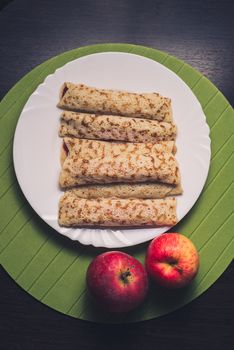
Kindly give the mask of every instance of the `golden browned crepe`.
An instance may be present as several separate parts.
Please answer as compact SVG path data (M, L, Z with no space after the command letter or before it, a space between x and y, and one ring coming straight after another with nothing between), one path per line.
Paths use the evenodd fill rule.
M128 183L118 184L94 185L82 186L69 190L73 193L80 198L92 199L99 198L109 198L113 197L122 198L127 198L150 199L158 199L163 198L167 196L171 196L178 195L182 193L182 188L180 184L175 186L169 184L161 183L138 183L134 184Z
M89 199L78 198L73 191L68 191L61 197L59 205L59 224L66 227L81 226L137 226L146 225L155 226L174 225L177 223L176 210L176 199L172 197L169 197L165 199L127 199L111 198Z
M177 150L175 145L175 141L160 141L157 143L140 143L142 144L134 143L110 142L89 140L85 139L80 139L65 137L63 140L63 146L61 152L61 165L68 155L69 152L79 152L79 155L86 156L89 158L98 157L102 157L105 152L105 155L116 156L124 150L129 153L133 153L137 155L145 154L149 154L152 152L169 152L175 154Z
M76 185L93 184L97 183L102 184L120 182L129 182L133 183L150 181L151 182L157 181L177 185L180 183L180 176L177 162L172 152L174 145L174 141L162 142L160 144L146 143L118 143L79 139L65 138L64 141L68 151L68 154L63 163L60 175L60 185L64 188L71 187Z
M172 116L171 99L164 97L157 93L136 93L96 88L87 86L83 84L76 84L69 82L65 82L62 87L60 93L60 97L58 107L65 109L77 111L106 114L116 115L128 117L139 118L153 119L161 121L170 122L172 121Z
M119 116L89 114L85 113L80 113L68 111L63 111L61 118L61 124L59 134L61 137L70 136L89 139L112 140L134 142L155 142L169 140L175 140L176 134L176 126L172 123L164 122L160 122L156 120L152 120L131 118L127 118Z
M75 139L69 138L65 138L63 139L64 141L61 150L60 161L62 166L69 153L73 148L74 146L77 147L77 142L81 142L79 141L75 141ZM177 149L174 141L160 141L156 144L154 144L154 150L160 152L164 151L168 152L172 152L174 154L176 153ZM96 155L97 155L101 156L103 151L103 147L98 147ZM86 152L86 148L81 147L78 152ZM92 147L89 143L93 140L86 140L87 142L86 147ZM134 150L133 144L129 144L129 152L131 149ZM151 148L148 147L144 150L150 152ZM83 143L85 141L84 139L80 141Z

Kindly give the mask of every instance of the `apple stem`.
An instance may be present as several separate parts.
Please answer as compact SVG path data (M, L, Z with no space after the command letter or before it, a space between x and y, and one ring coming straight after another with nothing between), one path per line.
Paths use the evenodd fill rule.
M177 271L181 274L183 273L183 269L181 267L177 266L176 267Z
M128 277L132 276L131 275L131 273L128 269L127 271L121 273L120 278L124 283L128 283Z

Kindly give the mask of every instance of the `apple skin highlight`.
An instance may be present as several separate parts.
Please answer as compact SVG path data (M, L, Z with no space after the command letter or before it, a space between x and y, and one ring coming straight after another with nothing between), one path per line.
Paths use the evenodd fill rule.
M152 240L147 251L145 263L147 271L152 280L161 286L169 288L181 288L186 286L193 280L197 273L199 266L199 255L192 241L186 237L178 233L166 233Z
M114 312L127 312L138 306L144 299L147 293L148 287L148 278L144 266L137 260L133 257L125 253L118 251L111 251L98 255L90 264L87 271L87 284L90 294L97 303L107 311Z

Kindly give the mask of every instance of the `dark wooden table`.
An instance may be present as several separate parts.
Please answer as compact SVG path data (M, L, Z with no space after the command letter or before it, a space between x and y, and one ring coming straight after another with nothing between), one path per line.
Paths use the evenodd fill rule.
M110 42L124 42L144 45L163 50L186 61L206 75L224 94L233 105L234 99L234 66L233 62L234 52L233 38L234 28L234 2L226 0L221 1L155 0L118 0L37 0L20 0L12 1L2 0L0 4L0 99L22 77L33 68L47 59L64 51L90 44ZM218 281L203 295L185 307L169 315L148 322L126 325L100 325L73 319L48 308L32 298L12 281L5 271L0 266L0 349L110 349L190 349L233 349L234 339L233 324L234 304L234 263L232 263Z

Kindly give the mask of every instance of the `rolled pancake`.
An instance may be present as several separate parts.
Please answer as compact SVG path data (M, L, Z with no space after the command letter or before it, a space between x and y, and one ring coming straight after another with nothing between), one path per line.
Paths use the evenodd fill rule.
M95 152L95 157L101 157L105 151L105 153L110 153L110 157L113 151L115 156L119 154L119 145L123 143L114 143L98 141L95 144L97 148L94 152L92 151L93 147L93 140L77 139L66 137L63 140L63 144L61 149L61 153L60 160L62 166L70 151L78 153L83 156L87 156L89 158L93 158ZM160 141L154 144L152 143L141 143L141 146L135 147L135 143L130 143L126 144L129 152L133 152L137 154L150 153L153 147L153 151L162 152L162 151L176 153L177 149L174 141Z
M117 115L129 117L152 119L168 122L172 122L172 114L171 99L164 97L157 93L134 93L130 92L96 88L87 86L83 84L74 84L70 82L65 82L61 88L60 93L58 107L70 110L106 114Z
M161 183L151 183L131 184L125 183L127 184L114 184L100 185L92 186L94 185L84 186L70 190L76 197L89 199L118 197L119 198L127 198L150 199L156 199L163 198L167 196L172 196L182 194L182 188L180 184L175 186L167 184Z
M77 197L73 192L68 191L61 197L59 205L59 224L66 227L81 226L137 226L146 225L155 226L174 225L177 223L176 210L176 199L172 197L169 197L165 199L124 199L112 198L90 199L85 199Z
M176 185L180 183L180 179L179 168L175 158L171 151L173 149L174 141L165 141L160 144L144 143L118 143L80 139L64 138L64 142L68 151L68 153L62 165L62 169L60 175L60 185L64 188L71 187L76 185L93 184L97 183L102 184L120 182L144 182L148 181L153 182L157 181ZM168 144L171 144L169 152Z
M109 142L93 140L72 138L68 137L64 137L63 140L62 154L61 158L63 163L69 152L75 152L88 158L98 157L102 157L103 155L116 156L120 154L121 152L126 151L129 153L133 153L137 155L145 154L149 154L152 152L163 152L163 151L175 154L177 149L173 140L169 141L160 141L157 143L133 143L113 142Z
M61 116L61 124L59 134L61 137L70 136L89 139L112 140L134 142L155 142L169 140L175 140L176 134L176 126L172 123L164 122L160 122L156 120L152 120L132 118L126 118L119 116L99 115L83 113L79 113L68 111L64 111Z

